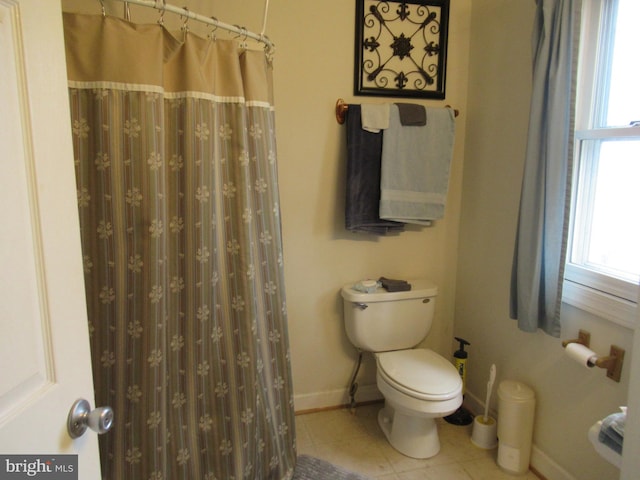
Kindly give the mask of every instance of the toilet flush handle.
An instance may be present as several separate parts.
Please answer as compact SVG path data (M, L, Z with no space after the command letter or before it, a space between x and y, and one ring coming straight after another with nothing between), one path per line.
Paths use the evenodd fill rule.
M364 303L354 303L354 305L362 310L366 310L364 309L368 308L368 305Z

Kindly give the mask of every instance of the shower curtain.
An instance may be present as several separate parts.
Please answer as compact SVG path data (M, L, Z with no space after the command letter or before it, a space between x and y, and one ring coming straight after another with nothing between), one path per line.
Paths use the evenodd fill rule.
M94 377L97 405L111 405L115 412L115 427L100 438L103 479L160 480L291 479L295 462L295 438L278 197L271 68L264 52L241 50L234 41L204 39L185 31L174 37L161 25L138 25L111 17L64 14L73 137Z

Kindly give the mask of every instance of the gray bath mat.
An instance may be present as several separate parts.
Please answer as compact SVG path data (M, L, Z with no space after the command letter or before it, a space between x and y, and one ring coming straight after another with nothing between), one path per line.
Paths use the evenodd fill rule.
M323 460L306 455L300 455L297 459L297 463L292 480L372 480L365 476L348 471Z

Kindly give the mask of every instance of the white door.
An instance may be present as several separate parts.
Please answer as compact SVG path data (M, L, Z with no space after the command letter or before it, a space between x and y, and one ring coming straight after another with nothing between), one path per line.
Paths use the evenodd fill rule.
M85 398L94 406L75 187L60 1L0 0L0 455L15 454L41 455L78 454L78 478L89 480L100 479L97 435L90 431L73 441L67 433L67 414L77 398Z

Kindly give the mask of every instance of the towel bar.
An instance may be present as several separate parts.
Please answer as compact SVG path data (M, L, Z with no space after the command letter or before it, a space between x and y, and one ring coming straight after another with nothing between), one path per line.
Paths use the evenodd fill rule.
M338 98L337 102L336 100L335 111L336 119L338 124L344 124L346 116L346 112L348 111L348 105L342 98ZM459 110L454 109L454 115L456 118L459 114ZM448 105L446 105L446 108L452 108Z

